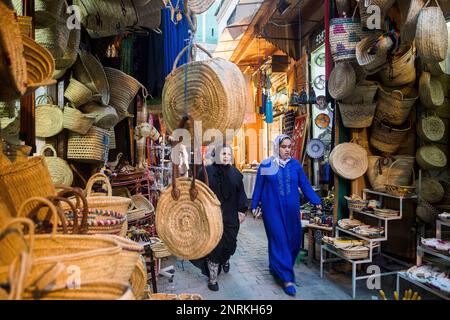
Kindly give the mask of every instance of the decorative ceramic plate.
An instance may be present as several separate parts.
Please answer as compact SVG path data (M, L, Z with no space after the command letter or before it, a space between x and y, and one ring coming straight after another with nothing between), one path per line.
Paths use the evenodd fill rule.
M324 113L320 113L315 119L315 123L318 128L325 129L329 127L331 122L330 116Z
M323 142L321 140L317 139L312 139L308 142L307 146L306 151L309 157L316 159L321 158L324 154L325 146Z

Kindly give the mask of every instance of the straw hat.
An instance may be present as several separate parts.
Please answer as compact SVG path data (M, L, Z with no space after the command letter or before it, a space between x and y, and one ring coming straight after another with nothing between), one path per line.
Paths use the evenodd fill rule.
M367 152L364 148L359 145L355 143L343 143L336 146L330 154L330 158L329 162L331 167L336 174L343 178L351 180L357 179L365 174L368 168L368 159Z
M207 11L215 1L216 0L189 0L188 2L188 6L191 12L195 14L200 14Z
M442 105L444 103L445 95L444 90L442 84L437 77L432 76L430 72L423 72L420 78L419 83L419 93L420 99L424 106L428 108L435 108Z
M25 94L27 83L27 68L26 61L23 55L24 49L21 37L20 28L15 13L11 10L2 2L0 2L0 26L7 26L7 28L4 27L0 28L0 100L8 101L13 100Z
M330 75L329 82L329 91L331 96L335 99L339 100L347 97L352 94L356 84L356 75L354 70L351 64L347 63L338 63L332 71Z

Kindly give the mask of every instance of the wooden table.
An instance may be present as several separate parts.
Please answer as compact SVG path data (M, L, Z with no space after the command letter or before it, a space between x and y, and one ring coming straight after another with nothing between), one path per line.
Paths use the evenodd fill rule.
M317 229L318 230L322 231L325 235L330 236L332 236L333 232L333 228L331 227L318 225L316 224L309 224L304 227L308 228L308 266L312 265L313 257L315 258L315 240L314 233Z

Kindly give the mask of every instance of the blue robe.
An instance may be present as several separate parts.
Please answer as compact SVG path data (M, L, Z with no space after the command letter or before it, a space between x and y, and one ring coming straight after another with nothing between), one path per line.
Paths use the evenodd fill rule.
M321 204L320 199L313 190L299 162L293 158L283 167L279 167L271 158L264 160L258 171L255 187L252 199L252 209L256 209L261 202L263 220L268 240L269 262L269 267L272 274L284 282L295 282L294 266L296 258L301 248L302 234L302 230L300 216L300 195L298 188L300 187L304 195L315 205Z

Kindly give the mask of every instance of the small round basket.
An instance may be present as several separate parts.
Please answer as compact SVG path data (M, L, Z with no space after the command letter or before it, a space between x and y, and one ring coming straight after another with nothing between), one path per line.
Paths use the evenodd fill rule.
M40 153L43 157L46 150L52 150L52 156L44 158L50 173L53 183L56 184L68 186L71 186L73 181L73 175L72 171L70 167L65 160L61 159L62 158L57 157L57 153L52 145L46 145L41 149Z
M447 164L447 158L444 152L435 145L428 145L420 147L417 151L416 156L417 162L422 169L427 170L433 170L445 168Z
M429 116L424 116L420 118L416 126L419 137L425 141L430 142L437 142L441 140L444 136L446 130L444 122L438 117L434 115L427 115Z
M444 188L441 183L437 180L432 178L423 178L421 182L420 190L420 194L421 198L428 202L432 204L438 203L443 200L445 192ZM417 186L417 181L416 184Z
M336 146L331 153L329 162L331 167L335 173L345 179L352 180L356 179L364 175L368 168L368 160L367 153L365 149L359 145L355 143L343 143Z
M445 93L442 84L437 77L432 76L430 72L423 72L420 78L419 83L419 94L422 104L428 108L432 108L433 109L437 107L443 105L445 97Z

